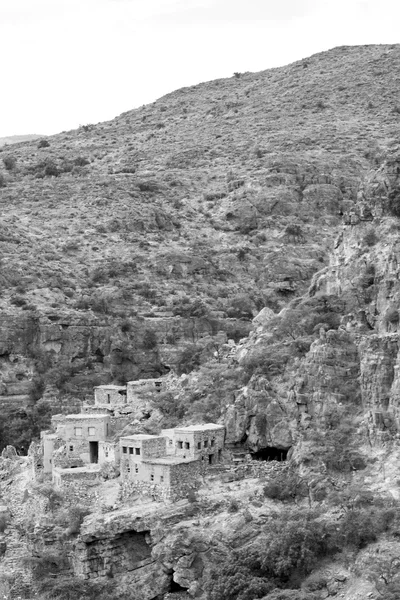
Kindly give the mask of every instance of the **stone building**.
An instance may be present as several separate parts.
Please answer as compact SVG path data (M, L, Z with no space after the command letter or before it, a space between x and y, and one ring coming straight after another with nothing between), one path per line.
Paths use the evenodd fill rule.
M120 438L121 476L124 483L129 484L125 487L130 491L134 490L151 495L154 499L173 500L187 496L190 490L195 489L198 485L198 477L200 473L201 463L197 458L166 455L167 438L163 436L158 436L138 434Z
M66 415L65 420L65 439L67 456L70 463L78 461L84 464L91 463L99 463L99 443L107 440L110 430L110 419L109 415L103 414L81 414Z
M121 386L109 384L107 385L98 386L94 388L94 397L96 406L105 406L125 404L127 403L127 386Z
M85 405L80 414L56 415L52 418L53 431L42 432L42 461L44 474L52 474L54 485L72 488L75 494L85 480L89 485L98 478L101 465L113 463L120 468L123 493L134 491L147 494L158 500L175 500L185 497L199 485L199 477L206 467L222 461L225 431L224 427L216 424L195 425L164 430L158 435L139 434L124 436L120 435L126 425L132 421L130 408L145 397L147 393L162 390L163 382L159 379L132 381L125 386L109 385L97 386L94 391L95 405Z
M204 461L211 465L221 461L224 445L225 429L223 426L215 424L202 424L166 430L162 430L161 434L167 438L167 454L179 456L185 458L191 458Z

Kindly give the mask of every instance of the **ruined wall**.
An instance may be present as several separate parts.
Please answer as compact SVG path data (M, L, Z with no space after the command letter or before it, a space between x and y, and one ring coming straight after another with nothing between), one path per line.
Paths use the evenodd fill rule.
M95 404L106 405L122 404L126 404L127 398L127 391L125 386L98 386L94 388Z
M200 485L200 478L202 471L201 461L196 460L187 463L169 464L159 464L148 461L138 466L138 472L126 462L121 464L121 471L122 479L121 488L123 497L126 499L135 494L141 494L149 497L156 501L171 502L176 502L187 497L191 492L196 490Z

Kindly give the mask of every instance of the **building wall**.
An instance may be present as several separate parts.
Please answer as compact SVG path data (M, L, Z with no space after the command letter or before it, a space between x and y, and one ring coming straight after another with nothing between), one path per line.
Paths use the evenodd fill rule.
M102 418L95 416L92 417L88 414L80 416L76 415L76 418L66 419L65 426L65 440L71 440L84 438L90 441L105 441L109 434L110 424L110 418L107 414ZM81 433L77 433L77 429L81 429Z
M66 454L69 464L79 466L79 461L86 463L92 462L90 451L90 442L98 442L105 441L110 427L110 418L106 415L101 419L97 417L90 418L90 415L83 415L75 418L66 420L65 432Z
M119 442L114 442L101 441L99 444L99 464L106 462L119 462L120 457L119 446Z
M149 468L143 471L143 479L135 479L132 475L132 471L124 476L121 469L122 479L122 494L125 499L132 494L143 494L151 497L157 501L168 501L175 502L186 497L200 486L201 461L194 461L189 463L184 463L173 465L146 465L146 467L153 467L153 471ZM154 475L154 480L149 479L152 471ZM164 478L163 482L160 480L161 474ZM142 464L139 468L143 468L146 464Z
M128 457L136 462L142 462L143 459L148 458L157 458L166 455L166 438L159 436L152 438L143 438L130 436L120 438L120 454L121 460Z
M219 429L202 430L190 432L177 429L174 434L174 445L175 455L190 458L207 459L211 456L212 463L219 462L224 446L225 428Z
M125 386L118 387L110 386L111 387L104 386L94 387L95 404L113 405L114 404L126 404L127 400L127 390Z
M57 434L51 434L46 432L42 432L43 461L43 471L46 475L46 473L51 473L53 468L53 455L55 443L57 439Z

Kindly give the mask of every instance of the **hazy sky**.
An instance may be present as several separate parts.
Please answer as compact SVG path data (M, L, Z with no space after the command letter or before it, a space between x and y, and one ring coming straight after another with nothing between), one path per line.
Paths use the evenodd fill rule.
M395 43L399 41L400 1L394 0L0 0L0 41L1 63L0 136L34 133L49 134L113 118L122 112L152 101L174 89L221 77L230 77L236 71L257 71L286 64L334 46L379 43Z

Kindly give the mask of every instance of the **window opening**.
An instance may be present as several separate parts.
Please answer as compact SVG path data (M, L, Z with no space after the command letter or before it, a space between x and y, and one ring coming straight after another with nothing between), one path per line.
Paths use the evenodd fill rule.
M134 451L133 447L130 447L129 450L129 454L133 455Z
M89 426L88 431L89 436L93 436L96 434L96 430L95 427L90 427Z
M140 449L141 448L135 448L135 453L136 455L140 455L141 454Z
M74 448L73 447L71 444L69 447L69 451L72 452Z
M122 447L122 451L125 455L127 452L127 447L122 446L124 447Z
M177 444L178 448L181 449L183 448L183 443L182 441L178 441Z
M184 446L186 450L187 449L190 449L190 444L189 442L185 442Z
M78 437L82 436L82 427L75 427L74 432L76 437Z
M205 440L204 443L204 448L207 448L208 446L208 440Z

